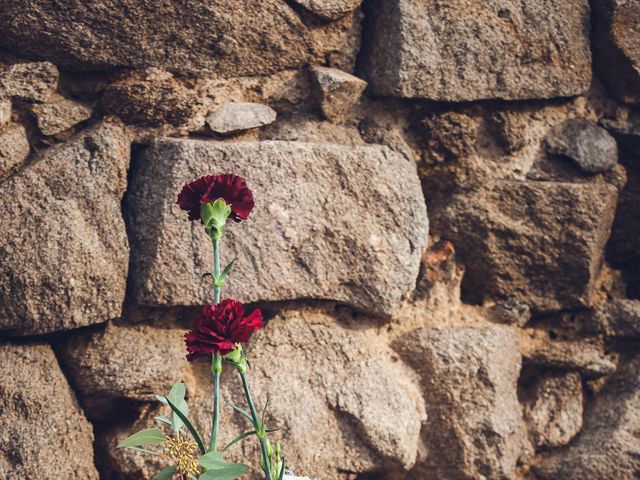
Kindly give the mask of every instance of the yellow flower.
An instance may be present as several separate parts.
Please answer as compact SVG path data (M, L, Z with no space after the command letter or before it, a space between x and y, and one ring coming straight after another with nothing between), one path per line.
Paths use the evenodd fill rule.
M200 471L200 466L198 462L197 451L197 446L195 442L176 433L176 437L165 436L163 444L165 456L175 463L177 468L177 475L188 478L199 476Z

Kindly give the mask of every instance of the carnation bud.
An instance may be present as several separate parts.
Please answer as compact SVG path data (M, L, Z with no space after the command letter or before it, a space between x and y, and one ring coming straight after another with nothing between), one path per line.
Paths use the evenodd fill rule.
M212 367L212 372L217 373L221 373L222 369L222 358L220 354L216 352L213 356Z
M265 443L265 447L267 455L271 460L273 457L273 450L268 439L264 438Z
M240 344L237 344L235 349L230 352L224 356L225 360L226 360L230 363L242 374L246 373L247 361L244 355L242 347Z
M200 212L202 221L205 227L206 232L210 235L213 240L219 240L224 232L227 220L232 211L230 205L229 207L221 197L213 202L202 203Z

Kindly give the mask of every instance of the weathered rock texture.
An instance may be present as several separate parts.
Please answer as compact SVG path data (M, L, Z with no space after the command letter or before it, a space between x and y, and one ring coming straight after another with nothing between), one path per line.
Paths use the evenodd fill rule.
M640 22L640 6L637 2L620 0L598 0L593 3L594 11L594 34L595 38L594 49L597 70L604 80L611 85L613 93L624 101L640 105L640 40L637 33L637 26Z
M221 134L230 134L259 127L273 123L277 115L276 111L265 105L246 102L229 102L214 112L207 116L207 124L213 132Z
M317 91L317 96L324 116L329 120L340 120L347 111L358 99L368 84L359 78L337 69L321 67L313 67L312 72L315 80Z
M590 305L603 259L603 250L609 235L617 198L617 188L606 184L577 184L553 182L533 182L499 181L480 189L455 195L448 206L437 210L434 222L440 234L458 246L460 257L467 268L463 283L463 289L469 300L478 301L489 298L505 299L516 298L536 310L544 311Z
M30 152L30 147L25 129L20 124L11 124L5 127L0 127L0 179L3 179L11 175L27 158Z
M196 73L206 70L220 76L267 74L303 65L314 58L332 50L331 42L315 46L311 31L285 2L278 1L226 0L222 2L178 5L169 0L149 3L145 0L104 0L94 4L80 4L71 0L55 3L38 3L2 0L3 14L0 20L0 35L3 39L3 46L24 55L48 59L66 68L78 70L105 70L116 67L159 67L172 71Z
M550 130L545 140L548 153L566 157L572 160L584 171L592 174L609 170L618 162L618 153L616 141L606 130L581 120L572 120L566 121Z
M419 373L429 417L425 430L424 440L428 450L426 462L432 475L437 478L514 478L517 460L525 454L528 448L520 407L515 391L521 363L518 337L505 326L420 329L410 333L407 339L397 344L396 349Z
M97 480L99 477L93 462L93 429L82 412L58 364L52 349L47 344L23 344L3 343L0 347L0 365L2 369L2 381L0 385L0 460L0 477L9 480L16 480L24 478L64 478L80 480Z
M422 423L426 418L422 397L410 369L394 360L394 353L385 342L385 336L355 323L343 325L326 314L285 313L272 320L267 329L255 339L251 353L257 368L251 372L252 388L263 400L269 391L273 399L270 406L271 416L281 422L282 432L288 440L287 458L299 471L312 476L330 477L336 465L347 471L363 471L395 468L403 471L413 466L418 452ZM280 388L286 388L287 402L274 402ZM274 372L281 379L287 378L286 385L274 383ZM310 418L299 416L300 411L309 412Z
M526 2L494 0L479 3L462 0L375 0L372 7L371 29L365 65L372 91L377 95L425 98L442 101L456 101L492 98L514 99L547 98L580 94L588 89L591 77L591 57L589 47L589 6L586 0L537 0Z
M124 399L145 402L155 402L155 394L162 393L180 377L184 378L187 363L184 351L183 337L184 331L177 329L165 329L142 326L134 327L109 325L105 330L76 336L60 347L60 356L69 374L87 412L92 418L103 419L109 414L114 415L113 409L117 406L117 400Z
M125 190L129 163L129 139L120 124L105 122L83 133L68 143L43 152L19 173L0 185L0 222L4 231L12 234L2 236L0 242L0 329L22 334L44 333L103 322L119 316L124 298L128 264L128 243L119 205Z
M525 401L525 418L531 440L535 447L546 449L565 445L580 431L583 421L583 389L580 375L574 372L567 373L546 375L536 380L529 393L530 398Z
M153 397L178 381L186 382L191 417L206 439L211 430L211 369L207 361L186 362L182 335L213 296L205 273L212 269L212 248L199 222L190 223L174 202L182 186L202 175L229 172L244 176L255 194L256 205L248 221L229 225L221 244L222 265L239 258L222 292L262 309L266 327L245 346L251 361L249 378L259 410L270 392L271 445L281 440L289 466L303 477L328 479L449 480L622 479L639 477L637 398L640 315L640 45L638 0L228 0L179 2L167 0L0 0L0 478L151 479L167 460L116 447L119 441L170 412ZM251 477L260 476L257 443L251 438L230 448L227 459L252 464ZM228 442L247 428L245 420L224 403L220 441ZM242 404L242 391L234 371L223 369L222 397Z
M637 478L640 471L640 460L637 453L640 449L640 440L637 435L640 428L640 358L636 357L632 362L610 379L591 407L585 413L585 426L581 434L570 447L546 460L536 471L543 479L554 480L560 478L568 480L590 478L625 480Z
M128 213L134 244L134 296L139 303L150 305L199 305L210 301L210 286L197 280L212 264L211 242L196 225L189 229L185 215L175 203L175 196L184 183L207 173L212 169L235 172L248 179L256 197L267 199L263 208L255 211L243 227L232 225L226 234L224 250L226 258L238 258L226 294L244 301L291 300L309 297L340 301L371 312L389 315L415 284L421 256L427 241L427 215L415 168L408 160L385 147L373 146L351 148L337 145L284 142L239 142L235 143L164 140L149 147L137 168L130 190Z
M57 67L49 62L38 62L36 63L18 63L10 65L0 66L0 98L11 97L29 101L40 102L45 101L56 91L59 73Z
M43 134L48 135L54 135L67 130L77 124L90 118L92 113L91 109L85 105L72 100L61 98L57 98L47 103L35 105L32 110L37 120L38 127Z

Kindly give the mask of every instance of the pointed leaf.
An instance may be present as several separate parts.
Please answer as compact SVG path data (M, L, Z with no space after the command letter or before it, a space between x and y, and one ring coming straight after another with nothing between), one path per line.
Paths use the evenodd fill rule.
M155 416L154 419L159 422L166 424L170 426L173 426L172 421L168 418L164 416Z
M174 405L172 401L167 398L167 401L173 412L177 415L187 428L196 442L202 454L206 454L206 450L203 442L196 430L191 423L183 413Z
M286 468L285 460L283 457L282 462L282 466L280 472L278 476L278 480L283 480Z
M256 434L256 430L250 430L252 431L247 431L239 435L226 445L224 447L222 450L223 452L238 442L251 435Z
M117 446L118 448L143 446L160 444L163 442L164 438L162 431L157 428L149 428L136 433L122 441Z
M234 265L237 260L237 256L224 268L220 275L220 276L223 281L227 278L231 271Z
M226 445L225 446L222 450L223 452L238 442L251 435L256 434L256 430L251 430L253 431L248 431L243 433L239 435ZM266 432L274 432L278 430L277 428L273 428L271 429L267 429Z
M177 467L174 465L167 467L162 470L156 474L153 478L153 480L169 480L175 475L177 471Z
M185 417L188 417L188 405L185 400L186 390L186 385L183 383L177 383L171 387L170 391L167 397L178 409ZM183 424L179 416L174 413L172 416L172 425L175 432L179 432Z
M209 470L214 469L219 469L224 467L228 464L222 459L223 452L219 451L213 451L201 456L198 460L201 466L202 466Z
M209 470L199 477L199 480L234 480L244 474L248 471L248 466L244 464L229 464L224 467L225 468L213 470Z
M137 447L133 447L129 446L130 447L123 447L130 450L137 451L143 453L155 455L159 456L162 454L150 450Z
M253 422L252 418L246 411L239 407L225 400L226 403L234 409L244 416L253 424Z
M269 395L267 395L265 405L263 410L261 419L263 428L265 425L265 420L269 402Z

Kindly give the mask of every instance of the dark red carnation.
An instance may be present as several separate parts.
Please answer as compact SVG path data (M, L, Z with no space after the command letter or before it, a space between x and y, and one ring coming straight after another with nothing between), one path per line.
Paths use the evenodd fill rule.
M188 217L191 221L199 219L201 205L222 198L226 204L231 206L232 212L230 216L236 223L247 219L254 205L253 195L243 178L234 174L221 174L204 176L188 184L184 185L182 190L178 196L177 203L182 210L188 211Z
M200 355L209 357L216 352L225 355L231 352L237 343L247 342L253 333L263 327L263 318L259 309L254 310L250 315L244 318L244 309L241 303L232 299L225 299L218 304L205 307L193 326L192 330L185 334L185 341L188 353L187 357L189 361Z

